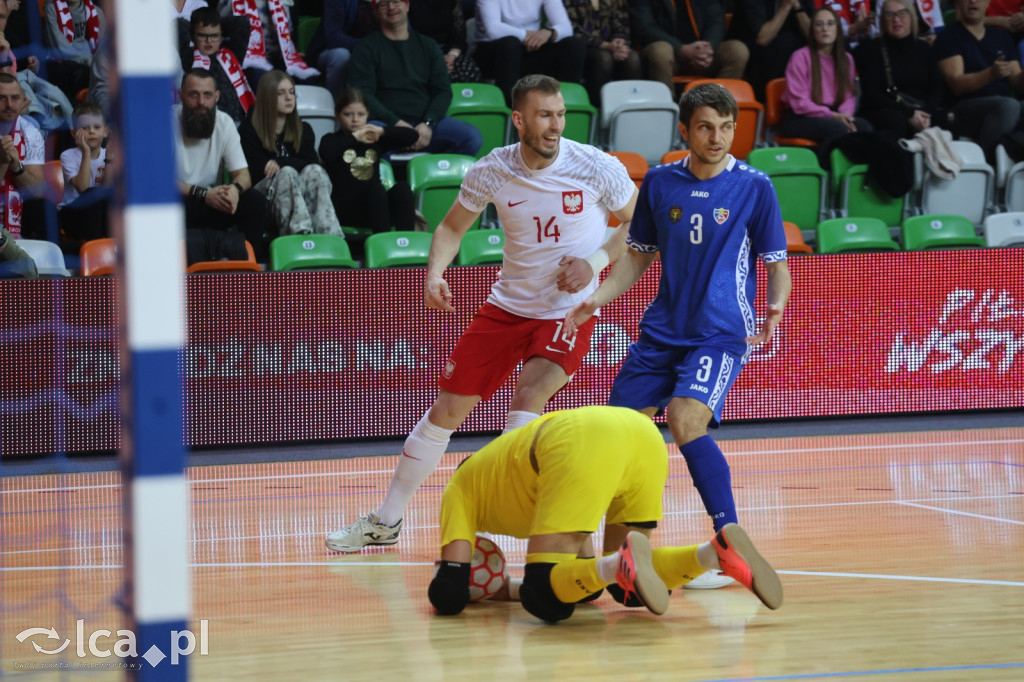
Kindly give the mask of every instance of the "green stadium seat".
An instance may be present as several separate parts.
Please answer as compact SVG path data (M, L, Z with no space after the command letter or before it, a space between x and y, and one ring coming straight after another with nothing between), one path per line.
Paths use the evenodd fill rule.
M801 147L770 147L751 150L747 160L749 165L766 173L771 179L777 194L783 219L796 224L802 230L813 230L819 221L826 217L826 200L828 192L828 175L820 166L814 151Z
M593 144L596 136L598 116L598 110L590 101L586 89L580 84L569 82L561 82L561 90L566 107L565 126L562 137L586 144Z
M407 178L417 202L417 207L426 219L432 232L439 225L456 199L464 176L475 161L474 157L452 154L426 154L410 159L407 168ZM479 227L480 223L479 217L473 224L474 228Z
M448 116L475 126L481 133L484 141L476 158L484 156L494 148L506 145L509 139L511 124L511 110L506 106L503 93L497 86L483 83L451 83L452 100L447 111Z
M296 48L300 53L305 54L311 42L313 37L321 23L321 17L317 16L301 16L298 21L295 32L295 44Z
M427 264L432 237L431 233L408 231L389 231L370 235L366 240L364 246L365 263L368 268L380 268L406 266L423 266Z
M883 190L869 173L867 164L853 164L840 149L833 149L830 156L831 166L831 192L836 216L870 217L879 219L888 226L899 226L903 220L905 207L905 197L893 197Z
M881 219L869 217L841 217L820 221L816 229L816 240L819 253L899 251L899 244L891 238L888 226Z
M347 242L342 238L334 235L320 234L301 235L297 234L277 237L270 243L270 265L272 271L285 271L309 269L324 269L357 268L358 264L353 259Z
M971 220L963 216L943 214L932 214L907 217L901 225L901 237L905 250L947 249L985 247L984 239L978 236Z
M379 173L381 182L385 189L391 189L395 183L395 176L393 167L387 159L382 159L380 162Z
M462 238L456 261L458 265L475 265L493 263L499 263L503 262L504 233L500 230L486 229L488 230L470 230Z

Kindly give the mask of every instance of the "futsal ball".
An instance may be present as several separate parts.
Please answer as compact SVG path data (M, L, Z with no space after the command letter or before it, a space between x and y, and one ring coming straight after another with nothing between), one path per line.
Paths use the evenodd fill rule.
M488 599L496 594L508 578L507 566L503 552L492 540L478 535L475 541L475 552L471 563L469 583L470 602L478 602Z

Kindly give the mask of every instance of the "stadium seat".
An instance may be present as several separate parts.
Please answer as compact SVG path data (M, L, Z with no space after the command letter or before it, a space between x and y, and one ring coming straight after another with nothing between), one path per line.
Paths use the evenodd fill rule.
M1003 182L1003 204L1008 212L1019 212L1024 211L1024 162L1018 162L1010 167L1005 174Z
M907 217L901 225L901 239L906 250L946 249L984 247L986 242L976 234L974 226L970 219L960 215L945 215L932 214Z
M42 277L72 277L72 272L67 269L63 253L58 245L47 240L20 239L17 243L32 259L35 263L38 274Z
M111 238L103 238L84 242L80 249L80 260L82 275L87 277L92 276L104 276L114 274L117 256L117 248L115 240Z
M217 273L240 272L263 272L262 268L256 260L252 245L247 240L245 244L248 257L246 260L230 260L200 261L188 266L186 270L187 274L202 274Z
M802 230L813 230L819 221L826 217L827 173L820 167L814 150L798 147L771 147L752 150L748 158L749 165L766 173L771 179L778 197L783 219L795 223Z
M561 82L561 90L566 107L565 126L562 137L586 144L593 144L596 136L598 110L591 102L586 90L582 85L570 82Z
M60 160L56 160L46 161L43 166L43 177L45 184L45 198L55 204L60 204L63 199L65 186L64 181L64 177Z
M769 81L766 86L765 117L765 138L767 143L779 146L808 147L816 147L818 143L809 139L793 137L779 137L776 132L783 119L783 115L786 108L781 99L786 87L786 78L777 78Z
M304 55L307 51L311 41L322 21L321 17L317 16L305 15L307 16L300 16L297 22L295 33L295 45L297 50Z
M310 234L306 235L286 235L275 238L270 245L270 269L274 271L284 271L310 269L324 269L357 268L358 264L352 258L348 243L342 238L334 235L322 234Z
M802 232L798 226L791 222L783 221L787 243L787 252L790 254L809 254L814 253L813 248L808 245L804 239Z
M621 80L603 84L601 91L601 125L606 149L631 151L641 154L649 164L657 164L665 152L674 147L677 138L678 108L668 87L662 82L643 80Z
M483 83L451 83L452 100L447 111L448 116L472 125L480 131L484 142L476 158L482 158L493 149L508 144L511 127L511 111L506 105L503 93L497 86Z
M680 150L672 150L665 153L662 157L660 161L661 164L673 163L673 162L681 160L685 158L689 155L690 151L689 149L682 149Z
M407 169L407 178L416 199L417 207L425 217L432 231L439 225L456 199L464 176L475 161L474 157L454 154L427 154L410 159ZM479 227L480 223L479 217L474 223L473 228Z
M710 79L696 79L686 85L686 91L703 83L715 83L725 88L732 94L736 101L739 109L737 117L735 131L731 152L736 159L747 159L750 151L763 143L764 106L756 100L752 86L746 81L738 79L718 78Z
M404 266L423 266L427 264L432 237L430 233L410 231L393 231L373 234L367 238L364 247L365 260L367 268L380 268Z
M311 85L295 85L297 110L301 119L305 122L309 123L316 137L314 147L319 150L320 139L326 134L336 132L337 126L334 109L334 96L326 87Z
M900 251L899 244L893 240L885 222L877 218L867 217L840 217L821 221L816 228L816 243L819 253Z
M899 226L904 216L906 196L893 197L884 191L869 173L867 164L853 164L841 150L833 149L830 156L831 164L831 193L836 217L850 216L878 218L888 226Z
M387 159L381 159L379 169L379 173L381 184L387 189L391 189L395 183L395 176L393 167Z
M988 215L983 224L983 233L986 244L990 247L1024 247L1024 212L1013 212Z
M943 179L926 170L921 190L920 206L922 214L935 215L955 214L965 216L976 226L980 226L987 214L993 212L993 201L995 181L995 170L987 163L983 150L976 143L963 140L950 141L951 148L963 159L964 163L956 177L950 180Z
M458 265L464 266L495 263L500 264L503 260L503 249L505 241L503 230L487 229L485 230L470 230L462 238L456 261Z
M638 189L641 185L644 177L649 169L649 164L643 156L635 152L621 151L609 151L607 153L618 158L620 162L624 165L630 177L634 182Z

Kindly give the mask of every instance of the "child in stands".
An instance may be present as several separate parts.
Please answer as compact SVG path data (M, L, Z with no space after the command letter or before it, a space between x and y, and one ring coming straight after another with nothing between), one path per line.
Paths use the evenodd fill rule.
M414 128L402 126L381 126L368 123L368 109L364 95L357 89L347 89L336 100L335 111L340 130L322 137L319 150L321 161L328 171L333 187L332 200L340 220L344 225L369 228L375 233L396 229L412 231L415 227L415 208L411 189L406 182L396 182L392 188L385 189L380 178L380 161L384 153L410 147L418 138L418 132Z
M108 221L108 206L112 196L110 160L103 144L109 133L102 110L98 105L86 103L78 106L73 113L74 128L72 132L76 146L61 153L60 159L64 180L64 196L58 207L58 221L64 233L75 240L90 240L109 236Z

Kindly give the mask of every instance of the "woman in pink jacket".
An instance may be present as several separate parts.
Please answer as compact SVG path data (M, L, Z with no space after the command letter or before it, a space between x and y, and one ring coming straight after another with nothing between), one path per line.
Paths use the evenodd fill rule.
M839 17L831 7L821 7L812 16L809 46L797 51L791 56L786 69L787 86L782 98L788 108L778 133L783 136L807 138L819 142L819 158L825 158L834 139L852 132L872 131L871 125L864 119L854 116L857 104L855 84L855 68L853 58L846 50Z

